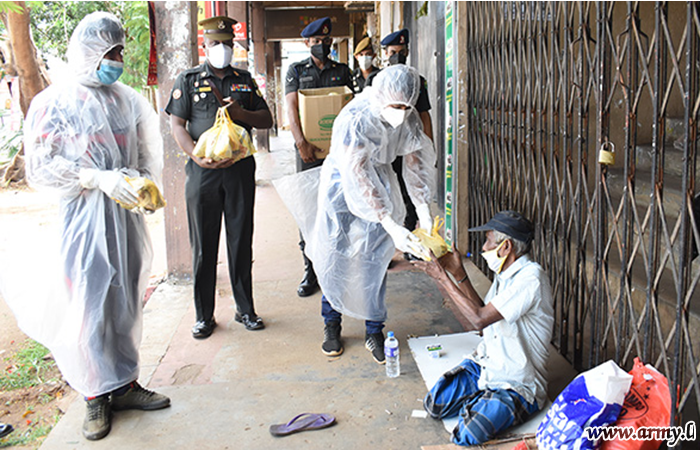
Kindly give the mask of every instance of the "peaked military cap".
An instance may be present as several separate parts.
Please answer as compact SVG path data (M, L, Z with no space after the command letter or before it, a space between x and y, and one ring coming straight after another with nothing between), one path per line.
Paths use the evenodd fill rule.
M302 30L301 35L302 37L307 38L314 36L328 36L331 32L332 28L331 21L330 17L323 17L325 18L318 19L310 23Z
M370 37L366 37L359 41L359 42L355 48L354 53L354 55L358 55L361 52L369 48L370 49L374 51Z
M216 16L210 18L204 19L198 22L198 25L202 28L204 37L218 41L233 39L234 35L233 27L238 21L226 16Z
M404 29L394 32L384 37L381 42L381 46L402 45L409 45L409 30L405 28Z

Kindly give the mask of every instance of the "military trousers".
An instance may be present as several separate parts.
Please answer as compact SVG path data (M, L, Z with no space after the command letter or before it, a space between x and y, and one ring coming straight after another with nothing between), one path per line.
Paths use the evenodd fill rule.
M251 156L244 159L225 169L204 169L191 160L186 165L186 180L185 189L190 241L193 253L194 297L197 321L210 320L214 314L219 242L221 231L222 215L225 223L229 275L234 298L238 313L255 315L252 292L252 246L255 193L255 159Z

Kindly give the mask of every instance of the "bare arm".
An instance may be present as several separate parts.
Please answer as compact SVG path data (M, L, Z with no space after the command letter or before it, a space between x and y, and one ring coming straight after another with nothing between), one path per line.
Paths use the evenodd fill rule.
M317 160L314 152L320 152L320 149L307 141L302 131L299 116L299 111L298 94L296 91L286 94L286 99L288 108L288 117L292 134L301 157L304 162L309 163Z
M431 252L431 261L414 261L412 264L424 271L433 278L444 288L450 298L471 324L474 331L480 331L503 318L496 308L490 303L485 305L473 287L461 262L461 255L456 251L443 257L443 261L439 261ZM446 269L442 264L454 271L453 275L455 279L464 281L457 285L448 278ZM454 261L458 261L458 269Z

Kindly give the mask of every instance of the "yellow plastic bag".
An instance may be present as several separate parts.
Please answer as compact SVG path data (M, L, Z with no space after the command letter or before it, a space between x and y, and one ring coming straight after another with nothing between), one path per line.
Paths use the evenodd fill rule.
M256 152L249 134L246 129L234 123L230 118L226 107L220 107L217 112L216 120L213 126L201 135L193 151L193 155L202 158L210 158L215 161L233 158L236 162L248 156L255 154Z
M166 203L163 197L155 183L149 179L144 177L124 177L133 187L137 189L139 195L139 199L137 203L133 205L125 205L118 201L117 202L125 209L130 210L136 207L142 207L147 210L152 212L164 207Z
M442 236L439 233L440 228L442 228L444 224L444 220L437 215L434 220L433 227L429 235L426 230L421 228L414 230L413 234L420 238L422 245L431 250L437 258L439 258L449 252L449 247ZM430 260L430 258L426 258L426 260Z

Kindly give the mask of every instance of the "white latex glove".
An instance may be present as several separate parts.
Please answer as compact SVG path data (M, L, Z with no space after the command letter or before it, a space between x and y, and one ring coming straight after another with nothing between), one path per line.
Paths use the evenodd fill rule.
M420 227L429 233L432 231L433 223L432 216L430 212L429 204L421 204L416 207L416 213L420 223Z
M140 206L139 206L132 208L130 211L135 214L142 215L150 215L154 213L154 211L145 208Z
M118 171L126 176L131 178L135 178L140 177L140 173L136 169L128 168L122 168Z
M105 171L94 169L81 169L79 173L79 179L81 186L87 189L93 189L98 188L111 198L120 202L125 205L135 205L138 201L138 193L135 188L128 183L122 173L115 171Z
M396 223L390 216L386 216L380 223L391 237L397 249L403 252L409 253L420 259L425 259L429 257L429 254L426 248L420 243L420 239L404 227Z

